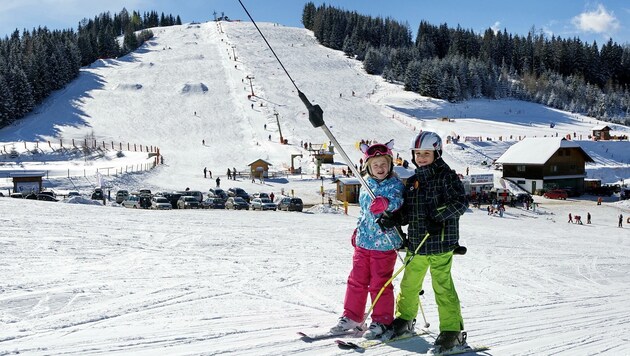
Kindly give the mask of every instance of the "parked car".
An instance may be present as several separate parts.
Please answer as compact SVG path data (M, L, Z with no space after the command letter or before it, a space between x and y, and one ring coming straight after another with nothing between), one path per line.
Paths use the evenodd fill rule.
M249 202L250 201L250 197L248 193L244 190L241 188L229 188L227 193L228 195L228 197L239 197L243 198L246 202Z
M277 207L278 206L274 203L268 198L254 198L251 203L251 206L252 210L271 210L276 211Z
M172 206L169 200L166 198L162 196L156 196L151 199L151 206L150 208L154 210L171 210Z
M225 208L228 209L240 210L244 209L245 210L249 210L249 205L246 200L241 197L229 197L225 203Z
M217 197L208 197L210 198L206 198L201 204L202 209L225 209L225 200L221 198Z
M203 193L199 191L193 191L191 190L187 192L189 194L186 194L195 197L198 201L200 204L203 200Z
M561 187L558 189L566 191L568 197L579 197L581 194L576 188L572 187Z
M568 195L566 191L561 189L554 189L546 192L542 195L546 198L553 199L562 199L566 200L568 196Z
M268 194L263 192L257 192L259 193L255 193L250 197L255 198L270 198Z
M103 200L104 198L103 190L100 188L95 188L92 194L91 195L91 199L94 200Z
M135 195L129 195L126 200L124 200L121 204L123 207L128 208L138 208L139 206L139 200L140 200L139 196Z
M183 196L192 196L196 198L198 202L204 201L203 200L203 193L199 191L187 190L183 190L185 191L176 191L175 193L181 194Z
M57 202L58 200L54 197L51 195L45 194L39 193L41 194L37 194L37 197L36 195L37 200L46 201Z
M138 207L144 209L149 209L152 205L151 196L145 193L146 194L141 194L139 197Z
M302 199L298 198L284 197L286 198L282 198L278 205L278 210L295 211L301 212L303 209L303 204Z
M603 196L612 196L614 193L614 188L609 186L602 186L598 187L595 187L588 190L588 193L592 195Z
M40 192L39 191L38 195L45 195L49 196L53 198L56 198L56 194L53 191L45 190ZM39 198L38 200L40 200Z
M178 201L177 205L179 210L180 209L198 209L200 206L200 204L196 197L192 196L181 196Z
M209 190L208 197L218 197L224 200L228 199L228 195L223 189L219 188L210 188Z
M12 198L24 198L23 194L20 192L13 192L15 193L11 193L10 196Z
M178 207L178 202L180 198L182 195L181 194L177 192L172 192L174 193L163 193L162 196L166 198L170 201L171 204L173 209L177 209Z
M116 203L120 204L125 200L128 198L129 194L128 190L118 190L116 194Z

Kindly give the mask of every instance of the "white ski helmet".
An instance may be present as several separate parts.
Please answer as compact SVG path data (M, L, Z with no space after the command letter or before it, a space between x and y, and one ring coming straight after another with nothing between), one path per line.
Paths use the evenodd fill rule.
M423 131L418 134L411 142L411 150L427 150L442 151L442 141L439 135L433 132L427 131Z
M433 132L427 131L423 131L418 134L412 141L410 146L411 150L411 160L413 164L417 167L418 166L415 160L414 154L413 150L430 150L434 151L434 159L436 160L442 156L442 141L439 135Z

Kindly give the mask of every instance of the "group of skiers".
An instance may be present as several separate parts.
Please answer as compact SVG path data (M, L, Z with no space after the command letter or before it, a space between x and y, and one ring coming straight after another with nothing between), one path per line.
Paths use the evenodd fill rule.
M209 176L209 178L212 179L212 173L211 171L206 168L208 167L204 167L203 171L204 173L204 178L208 178L208 174Z
M410 144L411 162L416 166L415 173L404 185L393 171L393 140L385 144L375 143L359 145L364 155L362 169L366 173L365 182L374 195L374 200L365 189L361 189L359 203L361 208L356 228L351 238L354 249L353 264L348 278L344 304L344 312L330 332L339 333L357 328L363 330L368 316L364 316L368 293L372 299L371 323L363 336L368 339L381 338L386 332L394 337L413 332L419 308L419 295L425 275L430 269L440 323L440 333L435 342L437 350L446 350L465 343L466 338L460 304L451 274L454 250L459 247L459 218L467 210L467 200L464 187L457 175L442 159L442 140L436 133L425 131L418 134ZM406 248L405 265L399 295L395 300L392 279L398 249ZM403 225L408 225L407 237L398 228Z
M233 168L231 171L228 167L227 172L227 178L229 179L236 180L236 175L237 173L236 168Z
M581 225L583 225L580 215L572 215L570 212L568 215L568 223L573 223ZM591 216L590 212L587 212L587 224L591 224Z

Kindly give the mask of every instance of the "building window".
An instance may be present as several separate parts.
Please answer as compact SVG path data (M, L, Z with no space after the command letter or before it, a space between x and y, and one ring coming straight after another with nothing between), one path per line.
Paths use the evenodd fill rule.
M526 166L524 165L518 165L516 166L517 172L525 172L526 170Z
M526 184L526 181L524 180L517 180L517 184L522 185Z
M556 165L551 165L550 167L550 171L554 173L558 172L558 166Z

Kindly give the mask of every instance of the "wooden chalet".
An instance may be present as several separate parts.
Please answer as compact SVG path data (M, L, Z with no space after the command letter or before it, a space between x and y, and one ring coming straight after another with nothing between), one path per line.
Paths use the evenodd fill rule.
M570 188L581 194L584 190L584 180L586 176L585 166L587 162L595 161L583 150L577 142L554 137L552 138L526 138L510 147L496 162L503 165L503 178L511 181L532 194L545 190L557 188Z

